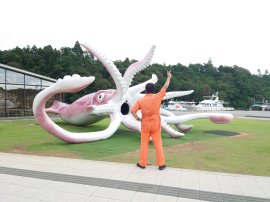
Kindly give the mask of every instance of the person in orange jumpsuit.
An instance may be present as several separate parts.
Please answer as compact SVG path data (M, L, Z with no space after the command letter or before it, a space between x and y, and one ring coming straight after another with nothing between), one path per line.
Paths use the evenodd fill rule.
M154 83L148 83L146 86L146 95L142 98L138 100L132 108L131 111L132 114L136 120L141 121L141 137L140 156L140 160L137 166L144 169L147 163L148 153L148 144L151 135L153 141L156 153L156 158L157 162L160 171L166 168L165 159L162 146L161 130L161 126L160 109L162 99L165 95L167 87L168 88L170 81L172 75L171 75L170 71L167 71L167 79L161 90L156 94L154 94L155 88ZM141 109L142 119L137 116L137 111Z

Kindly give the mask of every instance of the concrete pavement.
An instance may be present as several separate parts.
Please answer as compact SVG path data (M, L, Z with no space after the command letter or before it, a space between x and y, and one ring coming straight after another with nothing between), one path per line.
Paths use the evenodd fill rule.
M201 201L244 201L263 202L270 201L270 177L253 176L192 170L171 168L167 168L163 171L159 171L156 166L150 166L143 170L132 164L128 164L109 162L103 162L87 160L63 158L38 156L18 154L0 153L0 201L77 201L96 201L136 201L141 202L145 201L176 202Z

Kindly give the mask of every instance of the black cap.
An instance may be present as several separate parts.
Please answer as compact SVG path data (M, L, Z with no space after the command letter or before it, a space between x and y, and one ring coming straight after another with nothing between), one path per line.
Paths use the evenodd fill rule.
M155 87L153 83L148 83L147 85L146 83L145 91L146 89L146 93L154 93L155 91Z

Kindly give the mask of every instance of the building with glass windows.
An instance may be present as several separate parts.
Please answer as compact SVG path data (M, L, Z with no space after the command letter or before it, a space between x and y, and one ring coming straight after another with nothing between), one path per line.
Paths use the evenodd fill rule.
M0 64L0 117L12 117L31 116L33 115L32 108L33 101L35 96L43 89L53 84L57 80L51 78L40 75L26 71L13 67L2 64ZM48 106L52 105L54 99L63 100L63 95L58 95L55 98L50 100L47 104Z

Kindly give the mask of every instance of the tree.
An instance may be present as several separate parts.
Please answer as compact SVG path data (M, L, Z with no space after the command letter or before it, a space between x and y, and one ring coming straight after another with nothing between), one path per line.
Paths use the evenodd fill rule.
M155 88L159 91L166 79L166 71L171 69L173 76L168 91L194 90L193 95L180 98L187 101L201 101L204 95L210 95L218 91L221 99L230 102L230 106L241 109L246 109L252 104L254 99L259 100L265 99L270 100L270 76L267 69L263 75L258 68L257 73L252 75L248 70L238 66L219 66L218 68L213 65L211 58L209 58L208 62L203 64L190 64L186 66L179 63L174 65L167 65L154 63L144 70L138 73L134 78L132 85L135 85L150 79L153 73L157 75L158 81ZM94 92L101 89L115 89L115 84L103 65L90 54L82 50L78 41L77 41L72 48L67 47L63 47L59 50L55 49L50 45L40 48L27 46L23 48L17 47L11 50L0 51L0 63L9 65L57 79L66 75L79 74L82 76L95 76L96 78L91 86L75 94L67 94L66 96L68 103L88 93ZM123 75L129 65L137 61L127 58L124 61L118 60L114 62Z

